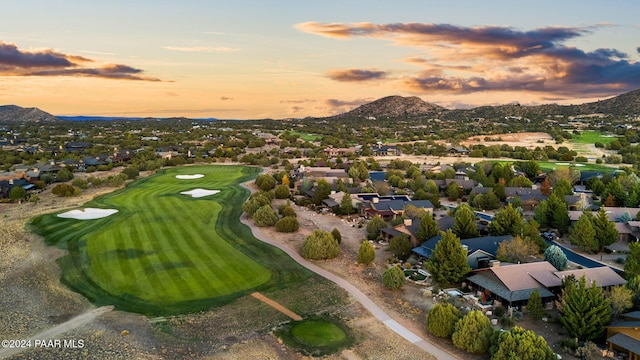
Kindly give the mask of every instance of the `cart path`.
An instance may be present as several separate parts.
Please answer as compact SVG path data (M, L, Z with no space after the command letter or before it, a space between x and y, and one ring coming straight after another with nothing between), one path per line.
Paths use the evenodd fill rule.
M403 326L390 316L359 289L344 279L306 260L294 250L285 245L273 241L264 236L259 228L253 225L244 214L241 217L241 222L249 227L256 238L280 249L286 253L294 260L304 267L333 282L347 291L358 301L375 317L393 331L421 349L440 360L457 360L458 358L419 336Z
M263 302L284 314L292 319L296 321L301 321L303 318L299 315L288 309L279 303L269 298L258 292L253 292L251 296Z
M30 341L31 347L33 349L35 340L40 340L42 341L52 339L52 340L59 339L62 334L91 322L101 315L113 310L114 306L102 306L104 307L95 308L87 311L65 322L48 329L25 340ZM29 347L25 348L4 348L0 349L0 359L6 358L19 353L25 350L29 349Z

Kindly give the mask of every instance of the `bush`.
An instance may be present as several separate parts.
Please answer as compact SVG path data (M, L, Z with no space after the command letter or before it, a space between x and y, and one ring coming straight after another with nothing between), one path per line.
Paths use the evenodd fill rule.
M290 193L289 191L289 187L286 185L279 185L275 190L275 198L278 199L284 199L289 198Z
M453 343L455 346L468 352L482 354L487 353L490 347L493 330L488 317L478 310L472 310L459 321L455 324L455 330L452 336Z
M55 195L62 197L68 197L75 196L79 195L80 190L75 188L71 185L67 184L58 184L52 189L52 193Z
M314 230L314 232L305 239L302 249L302 255L304 258L317 260L322 259L331 259L337 257L340 251L339 245L332 235L328 232L320 230Z
M126 175L128 178L132 180L137 178L139 175L139 171L137 166L131 166L124 169L123 168L122 174Z
M342 239L340 231L336 228L334 228L331 233L335 240L340 244Z
M457 322L461 317L460 311L453 305L448 303L436 304L429 312L427 316L427 330L432 334L438 337L449 338L453 333Z
M280 215L284 217L289 216L297 217L297 215L294 209L289 205L283 205L279 207L279 211Z
M279 220L275 225L275 227L278 232L282 232L287 233L296 232L299 228L299 223L296 217L290 216L286 216Z
M370 242L364 239L361 244L358 251L357 258L357 262L361 264L369 265L375 258L375 250Z
M406 278L403 270L396 266L392 266L386 270L383 274L382 279L383 285L388 289L393 290L397 290L403 287L406 282Z
M255 212L253 217L257 226L262 227L275 225L278 221L278 216L275 210L269 205L264 205Z
M87 189L88 187L88 183L86 180L78 178L77 178L72 181L72 186L82 189Z

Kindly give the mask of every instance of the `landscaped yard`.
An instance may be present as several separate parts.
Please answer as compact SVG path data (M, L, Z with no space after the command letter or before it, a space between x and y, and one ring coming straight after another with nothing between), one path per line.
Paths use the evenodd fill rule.
M257 175L258 169L238 166L198 166L166 169L153 176L136 181L123 189L85 204L86 207L119 210L114 214L99 219L83 220L59 217L54 214L40 216L32 221L33 228L46 239L47 243L68 250L69 254L58 261L62 270L62 281L97 304L113 304L124 310L148 314L168 314L190 312L226 303L254 291L284 286L308 278L312 274L297 264L282 252L255 239L248 228L239 222L242 204L249 192L238 185ZM220 191L182 194L195 189ZM204 177L188 177L180 179L175 176L200 174Z
M297 135L301 137L299 138L305 141L316 141L321 140L323 136L318 134L310 134L297 131L290 131L291 136L292 135Z

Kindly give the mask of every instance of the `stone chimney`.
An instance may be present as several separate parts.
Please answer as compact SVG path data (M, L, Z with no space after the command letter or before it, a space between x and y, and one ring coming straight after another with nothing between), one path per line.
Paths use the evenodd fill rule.
M375 198L372 198L373 203L375 204L379 203L379 198L377 197L373 197Z

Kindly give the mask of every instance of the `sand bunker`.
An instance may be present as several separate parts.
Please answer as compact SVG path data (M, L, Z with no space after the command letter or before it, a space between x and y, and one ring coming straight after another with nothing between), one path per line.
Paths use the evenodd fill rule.
M198 198L206 196L213 195L221 191L219 190L210 190L202 189L198 188L193 190L182 192L179 194L190 195L194 198Z
M582 164L577 163L579 164L565 163L560 163L558 162L554 164L558 165L567 166L572 165L577 167L581 167L586 165Z
M204 177L206 175L200 174L194 174L190 175L176 175L176 178L181 179L196 179Z
M86 209L78 209L59 214L56 216L63 218L69 218L81 220L97 219L102 218L109 216L118 212L118 210L112 209L84 208Z

